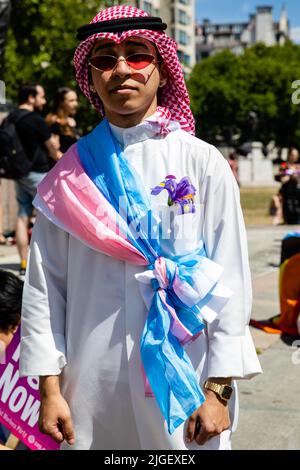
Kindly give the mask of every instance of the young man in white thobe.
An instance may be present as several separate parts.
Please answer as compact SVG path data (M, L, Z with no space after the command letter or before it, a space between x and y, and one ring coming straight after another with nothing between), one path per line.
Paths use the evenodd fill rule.
M159 284L160 299L164 299L162 282L154 268L150 282L142 265L128 262L122 250L114 249L115 237L106 248L91 226L98 223L99 214L93 207L95 186L91 188L82 169L84 162L81 144L73 146L50 173L40 188L35 203L38 213L32 237L28 271L25 280L22 317L21 374L40 376L41 403L40 430L50 435L66 449L230 449L231 432L236 428L238 405L234 379L250 378L261 372L248 326L251 309L251 285L245 229L239 201L239 191L228 164L214 147L194 137L194 123L174 41L166 36L161 20L149 17L145 12L129 6L116 6L100 12L91 23L80 30L79 38L83 39L75 54L76 78L82 90L106 120L107 130L122 151L116 161L131 167L150 199L153 216L170 222L161 224L160 251L168 261L178 262L202 247L213 266L219 266L217 277L202 263L198 270L203 274L199 292L207 281L212 287L200 308L206 328L184 347L206 401L199 406L191 402L190 413L171 429L162 412L164 406L157 393L153 376L141 358L140 347L141 337L148 313L147 300L151 295L154 276ZM98 171L94 181L99 188L105 178L105 159L111 157L99 151L93 165L103 164L104 172ZM112 205L114 181L108 179L104 199ZM145 392L145 382L141 367L142 361L155 396ZM222 308L218 308L220 297L228 297ZM103 144L99 137L94 141L96 149ZM175 183L178 190L176 194L171 191ZM123 180L125 188L131 182Z

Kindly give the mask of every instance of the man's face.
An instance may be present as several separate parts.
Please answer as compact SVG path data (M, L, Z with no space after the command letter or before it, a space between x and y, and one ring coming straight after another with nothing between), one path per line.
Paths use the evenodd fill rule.
M34 99L34 103L33 104L35 109L39 111L42 111L46 103L45 93L44 88L38 85L36 88L37 92L37 94Z
M112 118L117 115L128 115L145 111L158 99L156 97L158 88L166 82L167 78L162 76L157 63L157 52L154 44L143 38L135 37L131 37L118 45L114 42L110 40L102 40L97 42L92 50L91 57L102 55L109 55L114 56L119 59L113 70L103 72L98 70L91 66L92 81L97 93L101 99L108 119ZM125 60L127 56L138 53L145 53L154 55L154 61L150 64L141 70L135 70L128 65Z

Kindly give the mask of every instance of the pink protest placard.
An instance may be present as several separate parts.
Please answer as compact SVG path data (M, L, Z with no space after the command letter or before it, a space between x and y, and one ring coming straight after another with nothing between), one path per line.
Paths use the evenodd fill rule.
M28 447L33 450L58 450L59 446L54 440L40 432L38 426L38 420L40 404L40 398L38 382L38 377L31 377L19 378L19 371L20 341L20 330L18 329L12 341L6 350L5 354L0 358L0 422Z

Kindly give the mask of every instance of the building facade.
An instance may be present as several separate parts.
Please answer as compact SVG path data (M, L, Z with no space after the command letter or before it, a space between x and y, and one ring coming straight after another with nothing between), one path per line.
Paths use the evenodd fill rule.
M127 2L144 10L153 16L160 16L168 25L167 34L178 42L178 55L181 62L186 73L188 73L196 63L196 42L195 27L196 23L195 18L195 0L136 0L135 2L131 1Z
M228 49L237 54L241 54L246 48L253 45L258 42L262 42L268 46L279 44L283 44L289 36L289 23L286 8L282 8L281 16L279 22L275 22L273 18L273 6L258 6L255 14L250 15L248 22L227 24L213 24L208 19L204 19L202 23L196 27L196 61L198 62L207 57L223 50Z

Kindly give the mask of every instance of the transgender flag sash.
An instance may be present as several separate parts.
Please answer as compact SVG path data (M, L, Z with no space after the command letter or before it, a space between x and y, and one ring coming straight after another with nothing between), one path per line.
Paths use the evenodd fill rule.
M161 256L158 224L152 215L150 202L139 176L126 160L122 150L112 134L107 120L104 120L96 129L73 146L69 150L40 184L34 205L55 224L93 249L123 261L147 267L146 271L136 276L149 311L140 342L141 359L144 371L146 395L154 395L171 433L191 415L205 400L192 364L184 348L185 344L196 338L205 327L205 323L214 320L230 297L232 293L218 282L223 269L205 256L203 244L197 252L171 260ZM151 298L145 294L147 284L152 286L153 294Z

